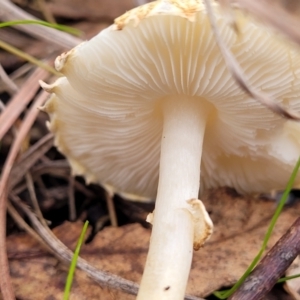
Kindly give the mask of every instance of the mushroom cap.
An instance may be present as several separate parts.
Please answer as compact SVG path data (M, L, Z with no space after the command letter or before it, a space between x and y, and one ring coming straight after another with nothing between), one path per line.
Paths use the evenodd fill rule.
M284 188L300 153L300 125L274 114L239 88L229 72L217 45L202 1L191 0L187 1L171 0L152 2L132 10L115 20L115 24L102 31L92 39L59 56L55 63L57 70L65 75L52 85L42 84L43 88L53 93L44 109L50 114L49 128L55 135L55 144L68 159L75 174L84 176L88 182L100 183L106 188L132 199L154 199L157 191L159 167L160 147L163 125L162 104L167 97L183 97L187 102L190 96L212 104L212 111L208 118L206 127L201 165L201 189L223 186L230 186L242 193L255 193ZM240 31L238 36L227 24L216 3L214 8L218 26L224 40L235 56L243 69L251 85L275 98L278 102L300 113L300 54L297 48L265 26L236 10L236 18Z

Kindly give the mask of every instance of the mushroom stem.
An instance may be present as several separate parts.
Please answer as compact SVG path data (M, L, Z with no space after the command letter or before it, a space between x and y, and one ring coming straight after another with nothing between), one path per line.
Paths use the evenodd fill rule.
M211 107L204 99L195 98L185 96L181 97L175 96L164 100L163 109L164 124L163 129L161 149L159 181L150 246L143 276L137 300L164 299L183 300L192 261L195 223L188 200L198 197L200 185L200 166L206 121Z

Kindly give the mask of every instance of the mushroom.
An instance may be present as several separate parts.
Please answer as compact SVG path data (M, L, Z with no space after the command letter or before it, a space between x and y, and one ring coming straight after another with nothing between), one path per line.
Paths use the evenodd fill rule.
M51 85L42 83L42 87L53 94L44 109L50 116L49 128L55 135L55 145L68 159L74 174L83 175L88 182L100 183L108 190L135 200L156 199L155 212L147 218L153 223L150 247L139 293L137 299L183 299L191 265L193 246L197 250L212 233L212 223L201 201L197 199L201 181L201 190L221 186L231 186L241 193L255 193L284 188L300 153L300 124L288 121L271 112L240 89L230 74L214 38L204 6L200 0L168 0L152 2L137 8L116 19L114 24L90 40L63 54L56 59L55 66L64 76ZM240 31L239 36L227 25L216 3L214 9L220 31L226 43L238 60L252 85L276 98L278 102L300 112L300 52L283 38L271 32L268 28L236 10L236 16Z

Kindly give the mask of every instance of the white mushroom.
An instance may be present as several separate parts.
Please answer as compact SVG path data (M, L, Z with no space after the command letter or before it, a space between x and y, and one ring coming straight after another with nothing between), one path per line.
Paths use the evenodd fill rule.
M153 226L150 247L138 299L183 299L191 263L193 246L198 249L212 232L212 225L208 215L198 197L201 177L201 189L227 185L242 193L264 192L276 188L284 188L300 153L300 124L284 120L253 100L240 89L230 75L214 39L204 7L200 0L170 0L153 2L133 10L115 20L115 24L105 30L88 42L82 44L57 58L55 67L66 76L51 85L41 84L44 88L53 94L45 109L49 114L51 121L49 127L56 135L55 143L61 152L68 158L74 173L85 176L88 182L100 183L108 189L134 199L156 199ZM219 27L225 41L240 63L253 86L273 96L281 103L296 111L300 112L300 54L289 43L266 28L237 11L237 20L241 33L238 37L224 20L216 4L215 11Z

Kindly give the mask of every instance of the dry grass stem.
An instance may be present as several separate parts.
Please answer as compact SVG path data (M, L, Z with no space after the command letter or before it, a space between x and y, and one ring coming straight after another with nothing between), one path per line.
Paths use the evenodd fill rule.
M32 169L32 175L33 173L34 177L39 176L46 174L60 178L62 178L68 180L70 177L70 169L69 165L65 166L66 165L60 165L59 163L53 162L53 164L51 163L41 163L36 166L35 165Z
M1 113L0 118L0 141L7 132L13 125L19 116L24 110L28 104L32 99L39 88L38 80L42 78L46 79L48 76L48 72L42 69L36 69L25 82L24 84L20 89L18 93L12 98L6 107L6 109Z
M10 78L6 73L1 64L0 65L0 80L2 80L2 81L7 88L6 90L11 94L15 94L19 89L17 86Z
M13 206L10 202L9 200L7 203L7 208L8 212L10 215L14 220L19 228L22 229L28 233L29 235L40 243L42 247L50 253L54 255L54 252L34 230L25 222L23 218ZM12 194L11 193L10 197L14 197L19 200L18 197Z
M29 63L26 63L14 71L9 75L9 78L13 83L17 81L18 79L20 82L20 78L22 81L22 76L24 76L34 69L35 67L36 66ZM0 92L6 92L4 91L10 92L8 91L7 90L7 86L3 81L1 82L0 80ZM2 31L0 31L0 41L1 39L1 35ZM17 86L18 90L20 89Z
M48 21L50 23L56 23L56 21L54 17L48 8L45 2L45 0L36 0L40 10L42 13L46 21Z
M35 66L29 63L26 63L14 71L10 74L10 79L14 81L21 78L21 77L25 75L31 71L35 68Z
M296 43L300 44L300 30L299 32L300 24L300 18L298 18L289 13L284 9L278 5L273 3L272 1L258 0L230 0L234 3L238 4L242 8L246 10L265 22L271 25L275 28L280 31L287 36Z
M257 90L251 86L241 68L238 62L233 55L224 42L222 38L219 30L217 26L216 21L212 7L211 0L204 0L206 5L207 11L211 25L213 31L218 45L224 58L228 68L236 82L246 93L254 99L259 102L266 107L276 114L277 114L288 119L300 121L300 115L283 107L275 102L275 99L264 93Z
M4 103L0 100L0 112L4 111L6 107Z
M45 226L47 226L47 223L44 218L40 208L36 194L32 177L30 173L31 172L27 172L25 176L27 188L30 196L32 206L33 206L35 213L38 217L41 223Z
M11 172L11 179L9 185L10 190L16 186L22 179L25 175L40 158L41 157L53 146L53 134L49 133L32 146L24 153L21 156L16 164L15 163Z
M58 31L54 29L39 25L18 25L15 27L41 40L43 40L51 44L54 44L60 48L70 49L82 42L82 40L71 35L67 33ZM25 12L9 1L7 0L0 0L0 18L2 21L23 20L39 20L31 15Z

